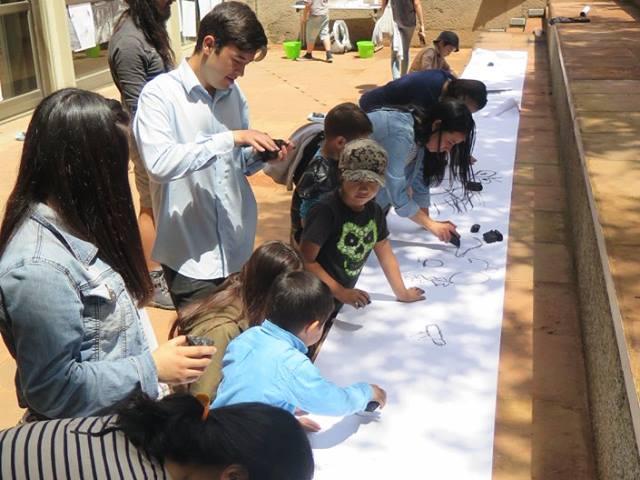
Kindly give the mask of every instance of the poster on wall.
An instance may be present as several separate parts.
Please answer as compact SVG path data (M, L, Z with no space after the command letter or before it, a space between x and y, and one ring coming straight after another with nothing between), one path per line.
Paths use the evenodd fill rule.
M197 36L196 23L196 0L181 0L179 4L180 8L180 18L181 32L184 37L194 38Z
M97 44L107 43L110 39L117 19L126 5L120 0L104 0L92 4L95 28L95 40Z
M223 0L198 0L198 3L200 15L200 19L204 18L214 7L223 2L221 1Z
M67 6L71 38L71 45L74 52L85 50L96 46L96 32L93 11L90 3L84 3L80 4Z

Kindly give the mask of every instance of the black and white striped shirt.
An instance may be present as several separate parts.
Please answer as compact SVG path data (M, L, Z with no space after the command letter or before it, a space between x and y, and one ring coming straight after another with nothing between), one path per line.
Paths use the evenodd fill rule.
M111 425L116 415L108 416L52 420L29 423L0 432L0 479L5 480L91 480L128 480L132 479L169 480L170 476L163 466L130 443L121 431L113 431L102 435L98 435L105 427Z

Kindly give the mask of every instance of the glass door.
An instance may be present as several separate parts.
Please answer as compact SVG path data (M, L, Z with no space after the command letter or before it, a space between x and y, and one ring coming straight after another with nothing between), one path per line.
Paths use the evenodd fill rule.
M34 107L42 97L38 62L34 52L35 40L31 7L30 2L25 0L0 0L0 121Z

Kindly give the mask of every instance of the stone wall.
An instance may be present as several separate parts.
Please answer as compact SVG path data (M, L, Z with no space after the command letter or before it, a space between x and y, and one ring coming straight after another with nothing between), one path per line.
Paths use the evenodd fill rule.
M569 202L579 298L591 417L599 478L621 480L640 478L640 462L631 409L636 408L638 400L632 385L626 383L622 359L629 354L620 333L616 331L616 324L622 330L622 321L616 299L600 224L594 212L596 208L580 147L582 143L577 122L572 111L568 82L562 67L562 49L556 28L550 28L548 41L553 93L558 120L561 154L566 169L565 176Z
M447 29L457 31L464 46L471 47L475 38L473 32L496 28L507 28L511 17L525 17L529 8L544 8L547 0L422 0L425 25L428 37L436 36L439 31ZM291 6L295 0L243 0L256 11L272 42L279 43L285 40L297 38L299 27L299 17ZM351 39L356 40L370 38L374 23L367 12L352 12L344 10L333 10L332 19L344 19L349 27Z

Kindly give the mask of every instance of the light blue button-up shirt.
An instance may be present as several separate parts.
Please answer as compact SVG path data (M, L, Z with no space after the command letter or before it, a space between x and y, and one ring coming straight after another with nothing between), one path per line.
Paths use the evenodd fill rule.
M238 85L234 84L229 89L216 91L213 97L202 85L185 59L175 71L160 75L146 85L140 96L133 128L138 147L150 178L150 188L157 231L157 237L153 250L153 259L188 277L198 279L211 279L226 276L239 270L252 253L257 223L257 204L246 176L262 168L262 162L258 161L249 148L235 147L232 131L247 129L249 124L247 102Z
M216 398L212 404L212 408L244 402L261 402L285 409L293 413L297 407L309 413L338 416L349 415L365 409L373 394L371 386L366 383L357 383L345 388L340 387L323 378L319 371L306 356L307 348L298 337L265 319L261 326L252 327L233 340L229 345L223 359L223 379L218 389Z
M412 113L399 110L389 109L379 109L368 114L373 126L373 133L371 137L386 149L388 156L388 164L385 173L385 185L378 193L376 201L384 208L391 204L400 217L412 217L422 208L428 208L430 204L430 188L423 181L424 159L424 148L415 144L414 121Z

